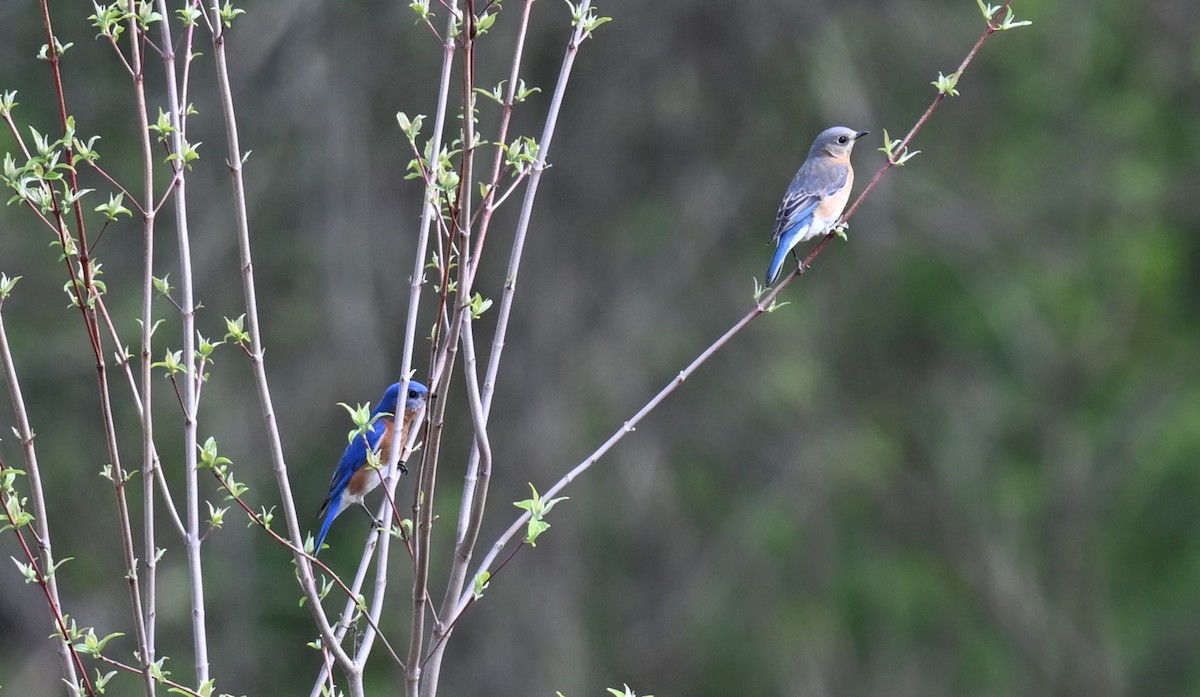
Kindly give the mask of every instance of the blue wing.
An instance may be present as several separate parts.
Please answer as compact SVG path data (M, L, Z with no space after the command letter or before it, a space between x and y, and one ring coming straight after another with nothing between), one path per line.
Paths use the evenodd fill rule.
M314 554L319 553L324 540L333 521L344 508L343 495L352 476L367 463L367 452L376 450L387 426L382 418L375 420L364 435L355 437L347 446L340 460L332 478L328 495L318 515L324 518L315 543Z
M776 281L782 266L788 254L807 232L819 199L814 199L806 206L796 211L789 219L794 221L785 229L777 230L772 239L777 242L777 249L770 263L766 276L766 285L770 286Z
M849 172L848 166L822 166L806 161L790 184L778 211L771 239L777 246L766 276L766 285L774 284L788 253L801 241L811 236L810 225L819 204L826 198L835 194L845 186Z

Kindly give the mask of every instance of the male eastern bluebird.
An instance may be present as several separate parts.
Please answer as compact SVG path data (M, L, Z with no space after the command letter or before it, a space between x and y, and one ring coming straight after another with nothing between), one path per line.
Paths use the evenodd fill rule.
M400 384L396 383L389 387L371 414L372 421L365 434L356 434L343 453L332 478L328 495L322 505L318 517L324 519L315 542L314 555L319 552L333 520L351 504L358 503L374 518L363 502L363 497L380 483L380 472L366 466L369 452L379 453L386 458L396 433L394 416L397 410ZM399 436L402 444L407 441L411 423L426 401L429 390L421 383L411 379L408 388Z
M848 200L854 177L850 159L850 155L856 140L869 132L843 127L831 127L820 133L814 142L808 156L789 186L779 208L771 239L777 246L766 275L766 285L770 286L777 280L786 256L798 243L827 233L839 218Z

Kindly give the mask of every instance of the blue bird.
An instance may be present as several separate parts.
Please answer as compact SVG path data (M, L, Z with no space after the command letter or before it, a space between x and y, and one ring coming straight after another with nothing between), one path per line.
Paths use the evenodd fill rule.
M315 543L314 554L318 554L333 520L350 505L356 503L363 506L374 521L374 516L363 502L363 497L380 483L382 473L366 466L369 452L378 453L385 457L390 450L393 437L397 437L395 419L398 403L400 384L396 382L388 388L371 415L371 424L365 433L356 435L346 448L333 475L328 494L318 514L323 521ZM408 388L399 436L402 444L406 442L411 424L428 398L428 389L421 383L411 379Z
M856 141L869 132L842 127L831 127L819 134L812 146L808 156L789 186L779 208L771 240L777 247L766 275L766 286L773 285L778 278L786 256L798 243L826 234L838 220L848 200L854 176L850 155Z

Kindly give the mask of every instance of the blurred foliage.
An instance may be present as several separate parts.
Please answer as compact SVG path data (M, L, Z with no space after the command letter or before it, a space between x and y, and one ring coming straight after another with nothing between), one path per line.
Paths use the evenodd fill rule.
M518 555L456 631L443 674L443 693L595 694L617 683L660 695L1200 695L1200 537L1200 294L1199 49L1190 1L1017 1L1016 14L1034 25L994 37L914 145L923 154L888 176L810 273L784 293L791 305L758 320L573 488L536 548ZM749 307L753 276L762 275L777 200L818 130L838 122L874 133L854 155L861 187L884 161L875 139L904 133L935 93L929 82L957 65L983 27L972 0L818 2L662 0L600 4L614 18L582 49L534 219L492 420L496 467L484 541L508 526L531 480L540 490L581 459ZM440 48L413 20L406 3L249 3L229 40L242 130L268 363L299 506L316 511L349 425L336 403L370 401L395 374L421 192L403 177L408 152L394 112L431 113ZM67 309L56 252L26 211L0 207L0 272L25 276L4 309L56 514L52 524L63 596L72 616L103 633L129 630L98 418L93 371L76 311ZM289 557L255 531L229 524L206 543L213 669L224 692L298 695L318 669L308 614L297 606ZM82 132L98 134L108 170L131 181L139 170L125 79L76 3L51 2L60 41L76 43L64 64L67 94ZM216 337L243 310L225 171L211 162L189 178L201 332ZM256 502L276 502L246 362L231 349L218 354L201 413L201 436L215 435ZM14 694L57 694L60 688L41 598L8 568L0 597L0 683ZM54 113L36 3L8 0L0 5L0 90L18 89L22 122L50 132ZM101 242L111 309L128 343L137 337L139 224L121 220ZM159 606L161 652L186 683L190 643L182 545L165 539ZM563 5L537 2L525 77L542 109L567 35ZM504 44L521 3L508 2L480 48L479 84L489 87L508 75ZM452 522L469 436L465 417L448 424L440 516ZM223 142L206 56L194 65L193 141ZM156 395L161 456L179 479L178 414L166 380ZM332 532L328 562L346 569L367 524L352 518ZM478 290L498 298L510 234L498 226ZM384 631L404 642L408 574L399 563ZM0 456L13 466L21 461L7 406L0 413ZM178 267L174 240L164 223L156 257L161 274ZM178 323L163 304L158 351L178 345ZM377 661L376 689L394 689L398 674ZM531 108L515 113L516 131L537 135ZM133 410L122 401L118 427L137 433ZM161 79L151 68L151 105L162 104ZM123 456L138 462L139 437L126 436ZM494 104L482 103L484 125L498 117Z

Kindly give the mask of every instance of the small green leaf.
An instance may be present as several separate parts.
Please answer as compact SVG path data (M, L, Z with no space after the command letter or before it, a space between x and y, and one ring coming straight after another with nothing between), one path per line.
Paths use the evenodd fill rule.
M170 672L164 669L166 659L169 657L164 656L157 661L149 665L148 668L152 678L159 682L170 676Z
M490 99L498 104L503 105L503 86L506 81L501 81L490 91L483 88L475 88L474 92Z
M203 359L210 362L216 347L224 343L223 341L213 342L202 335L197 331L196 351Z
M518 80L518 86L516 91L514 94L514 100L517 102L523 102L534 93L541 92L541 89L536 87L528 88L527 89L524 79Z
M121 215L132 216L132 211L123 205L123 198L124 194L121 193L114 196L110 194L109 200L106 204L102 204L93 209L97 212L103 213L108 221L115 221Z
M48 578L52 577L55 573L59 567L68 562L73 560L75 557L67 557L60 560L53 564L45 575L47 579Z
M614 688L608 688L608 692L615 697L638 697L627 684L625 684L622 691ZM655 697L652 695L646 695L643 697Z
M496 13L488 14L485 13L477 18L475 26L476 32L476 36L481 36L487 32L495 22L497 15Z
M139 28L146 31L152 24L162 21L162 15L154 10L154 5L150 2L143 2L138 4L138 10L137 17Z
M108 642L115 638L125 635L119 632L109 634L102 638L97 637L93 628L88 627L78 633L74 647L76 651L84 655L97 656L101 655Z
M162 368L166 370L168 378L172 377L178 373L186 372L186 368L182 362L182 351L173 351L167 350L164 360L150 364L152 368Z
M907 146L901 147L902 140L891 140L886 128L883 132L884 140L884 146L878 149L885 153L892 164L898 166L903 166L907 161L921 152L920 150L908 152Z
M0 116L8 117L15 107L20 104L16 100L17 91L6 91L0 99Z
M99 153L95 150L95 142L100 139L100 136L93 136L85 142L77 138L72 138L72 148L74 152L74 159L71 164L83 161L89 164L94 164L100 157Z
M514 506L530 512L530 520L527 525L527 533L524 541L532 546L536 546L536 539L551 526L542 519L559 502L567 499L567 497L561 497L549 500L543 500L531 482L529 486L533 497L522 501L514 502Z
M612 21L612 17L601 17L596 15L596 10L594 6L590 6L584 11L582 2L577 5L573 3L569 0L565 0L570 10L572 17L572 25L582 29L582 39L590 38L592 32L600 26L608 22Z
M202 141L194 144L190 143L185 140L182 145L182 151L169 154L166 159L167 162L177 162L182 163L185 168L191 169L191 163L200 158L198 148L202 145Z
M227 0L220 10L220 17L225 27L231 27L234 18L245 13L245 10L234 8L229 0Z
M66 53L73 45L73 43L61 44L55 37L54 42L54 55L60 57ZM50 60L50 50L48 44L43 44L38 52L37 57L40 60Z
M170 135L176 130L172 124L170 119L164 110L160 106L157 121L149 126L149 130L156 134L160 142L165 142Z
M99 693L104 694L108 683L118 672L114 670L102 675L98 669L96 669L96 676L94 681L96 689Z
M429 22L435 15L429 10L430 0L415 0L408 5L418 17L418 22L423 21Z
M479 293L475 293L471 300L469 307L471 313L472 319L478 319L492 306L493 301L489 299L484 299Z
M414 143L420 132L425 116L421 113L410 119L405 112L398 112L396 117L399 125L402 131L406 136L410 143Z
M202 11L197 7L190 5L184 8L176 10L176 13L186 27L196 27L198 22L202 17Z
M941 94L952 96L959 96L959 92L955 88L962 73L956 72L948 76L944 75L939 71L938 79L930 84L935 86Z
M1025 20L1023 21L1015 21L1015 17L1010 5L1006 11L1006 17L997 28L997 30L1002 31L1032 25L1032 21Z
M491 574L487 570L480 572L475 578L472 585L472 595L474 600L479 600L483 595L483 591L486 590L489 584Z
M33 583L38 581L38 576L36 568L33 564L25 563L20 561L14 557L10 557L19 570L19 572L25 580L25 584Z
M225 457L219 455L215 438L209 437L202 445L198 446L200 453L200 460L196 469L213 468L223 465L231 464L232 461Z
M11 295L13 289L18 281L21 280L22 276L8 277L5 273L0 273L0 300L7 298Z
M216 507L210 502L206 501L209 511L209 523L212 529L218 529L222 528L225 513L228 511L228 507Z
M251 338L249 333L245 328L245 313L235 319L225 318L227 332L222 341L232 341L240 346L244 346L249 343Z

